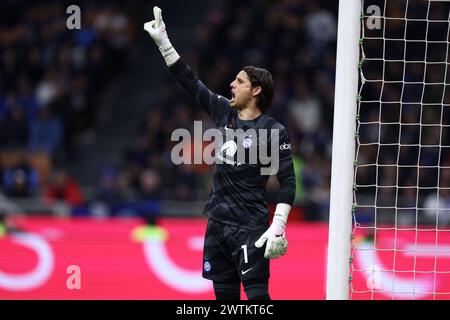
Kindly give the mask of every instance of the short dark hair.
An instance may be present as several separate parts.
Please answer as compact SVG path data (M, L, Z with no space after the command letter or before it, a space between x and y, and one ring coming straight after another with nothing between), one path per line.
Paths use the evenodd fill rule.
M264 114L268 110L271 104L273 95L273 79L271 73L265 69L252 66L247 66L242 69L247 73L247 74L250 81L253 87L260 86L261 88L261 92L258 96L258 101L257 105L261 110Z

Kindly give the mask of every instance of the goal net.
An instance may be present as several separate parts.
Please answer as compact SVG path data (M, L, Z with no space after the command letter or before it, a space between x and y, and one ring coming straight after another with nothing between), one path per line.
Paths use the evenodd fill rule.
M349 299L450 299L450 67L449 47L450 33L450 2L429 0L362 0L361 5L357 102L353 175L353 194L349 281L348 285Z

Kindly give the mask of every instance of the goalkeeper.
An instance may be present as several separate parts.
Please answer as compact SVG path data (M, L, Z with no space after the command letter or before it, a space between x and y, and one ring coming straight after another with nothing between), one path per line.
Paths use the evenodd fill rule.
M277 204L272 223L269 228L269 213L265 199L265 188L269 175L261 175L261 161L256 165L229 161L215 164L213 186L204 209L204 214L209 218L205 235L203 257L203 277L212 280L216 299L221 300L239 300L241 281L248 299L270 300L268 284L270 273L269 266L270 260L281 256L286 253L288 243L285 234L285 228L295 193L295 177L291 155L289 135L283 126L265 114L271 103L273 92L273 82L271 74L266 70L250 66L243 68L231 84L231 101L211 92L194 74L188 65L182 61L169 40L159 7L154 7L154 20L145 23L144 27L158 47L169 69L176 79L195 101L211 118L225 137L228 130L240 129L244 130L253 129L260 133L259 129L277 130L279 139L276 151L278 152L277 175L280 186ZM226 142L228 148L221 150L229 156L235 154L237 148L247 148L254 143L259 146L268 145L274 141L264 143L259 134L255 137L249 136L245 138L245 143L239 144L232 140Z

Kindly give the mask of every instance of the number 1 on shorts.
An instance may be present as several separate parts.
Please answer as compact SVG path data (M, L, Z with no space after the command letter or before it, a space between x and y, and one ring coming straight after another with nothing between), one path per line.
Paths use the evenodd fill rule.
M248 261L247 248L247 245L242 245L241 248L243 249L244 253L244 261L247 265Z

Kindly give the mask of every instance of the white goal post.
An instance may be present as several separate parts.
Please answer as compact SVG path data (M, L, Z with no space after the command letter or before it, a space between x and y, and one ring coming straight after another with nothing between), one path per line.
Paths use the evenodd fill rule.
M333 300L362 299L450 299L450 0L339 0L332 157L328 248L327 253L326 299Z
M358 76L359 47L358 43L360 36L360 21L361 5L360 0L340 0L339 5L335 89L335 101L333 127L332 162L330 200L329 232L328 247L326 289L327 299L348 299L348 289L350 252L351 242L350 243L352 219L351 211L352 207L353 163L355 151L354 136L356 126L355 117L357 108Z

